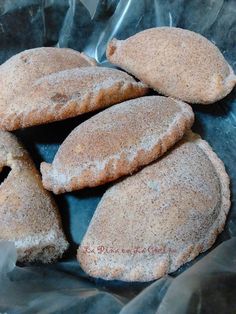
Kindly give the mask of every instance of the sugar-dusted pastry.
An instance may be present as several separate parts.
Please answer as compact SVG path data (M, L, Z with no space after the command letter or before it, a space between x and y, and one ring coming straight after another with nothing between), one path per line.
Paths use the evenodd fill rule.
M46 189L51 190L56 194L80 189L87 187L91 187L103 184L116 179L124 175L130 174L140 167L149 163L161 156L169 148L182 137L186 130L190 128L194 120L194 116L190 106L182 102L170 98L155 96L149 96L127 101L112 107L94 116L74 129L62 144L57 153L52 164L44 163L41 164L41 171L43 179L43 184Z
M68 245L62 229L60 216L56 204L48 192L43 188L40 176L28 154L17 140L15 136L7 132L0 131L0 171L5 171L6 167L10 168L10 172L0 186L0 240L5 240L14 241L17 249L18 257L18 261L25 262L40 261L45 263L53 261L62 256L63 252L67 249Z
M86 112L103 108L124 100L141 96L147 93L148 89L144 84L137 82L130 76L124 72L118 70L91 66L96 63L84 55L70 49L50 48L39 48L23 52L13 57L0 66L0 83L1 87L0 102L0 129L5 130L13 130L30 126L61 120L81 114Z
M195 258L199 253L208 250L213 244L217 236L223 229L230 205L229 179L222 162L212 150L208 143L202 140L197 135L189 134L162 158L153 163L134 175L126 178L108 189L102 198L97 208L79 249L77 256L82 268L91 276L110 280L115 279L126 281L150 281L161 277L176 270L185 263Z
M232 69L216 46L208 40L199 34L183 29L171 27L160 27L145 30L125 40L112 39L107 48L107 57L110 62L129 72L161 94L173 97L191 103L196 103L209 104L221 99L231 92L236 82L236 77Z
M41 47L38 48L26 50L12 57L0 66L0 76L1 92L0 97L1 103L1 107L4 106L4 102L9 103L13 100L15 100L24 93L28 91L31 86L39 79L50 74L69 69L80 67L94 66L97 63L92 59L83 54L71 49L65 48Z

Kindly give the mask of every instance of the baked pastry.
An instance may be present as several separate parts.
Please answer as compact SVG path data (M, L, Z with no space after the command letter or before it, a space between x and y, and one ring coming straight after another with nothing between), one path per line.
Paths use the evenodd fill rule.
M54 159L52 164L44 163L41 164L41 171L43 180L43 184L45 188L52 191L56 194L81 189L87 187L97 186L116 179L124 175L130 174L140 167L149 163L161 156L169 148L182 137L186 130L191 127L194 119L194 115L190 106L182 102L170 98L155 96L148 96L124 102L105 110L86 121L73 130L60 147Z
M0 219L1 223L0 234L0 239L5 240L14 241L18 255L18 261L27 262L40 261L44 263L50 262L62 256L63 252L69 247L62 229L60 216L56 204L48 192L43 188L40 176L28 154L17 140L15 136L7 132L0 131L0 170L3 171L6 167L10 167L10 172L4 181L0 184Z
M107 48L107 57L110 62L129 72L161 94L173 97L191 103L209 104L221 99L231 92L236 82L236 77L232 69L216 46L201 35L188 30L171 27L160 27L145 30L125 40L112 39Z
M183 264L195 258L199 253L208 250L213 244L217 236L223 229L230 205L230 199L229 180L222 162L216 155L206 141L201 140L197 135L189 134L162 158L135 174L114 185L106 191L97 208L79 249L77 256L82 268L91 276L110 280L115 279L126 281L150 281L161 277L176 270Z
M43 184L46 189L51 190L56 194L81 189L85 187L91 187L103 184L135 171L140 167L151 162L160 156L169 148L183 136L184 132L192 126L194 117L191 107L184 103L169 98L154 96L137 99L121 103L100 113L86 121L73 130L64 142L57 153L52 164L44 163L41 164L41 171L43 179Z
M23 94L21 93L27 92L33 83L41 78L50 74L73 68L91 66L97 65L94 59L88 57L84 54L71 49L65 48L41 47L32 49L26 50L12 57L0 66L1 102L1 106L3 106L5 102L9 103L13 100L15 100Z
M70 49L50 48L39 48L26 51L15 56L0 66L0 83L1 87L0 102L0 129L9 131L30 126L61 120L81 114L90 111L102 108L127 99L141 96L147 93L148 89L144 84L136 82L132 77L125 73L114 69L104 68L92 66L94 62L84 55Z

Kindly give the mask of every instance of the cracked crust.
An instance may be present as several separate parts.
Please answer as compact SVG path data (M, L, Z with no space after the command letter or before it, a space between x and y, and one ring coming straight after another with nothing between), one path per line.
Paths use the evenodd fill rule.
M171 27L158 27L142 31L125 40L121 40L113 39L108 45L106 54L109 61L130 73L161 94L173 97L191 103L211 104L225 97L234 87L236 83L236 77L233 70L224 58L219 49L211 42L199 34L183 29Z
M43 188L40 176L27 152L17 140L15 136L7 132L0 131L0 172L6 165L12 169L4 181L0 185L0 218L1 223L0 234L0 240L6 240L13 241L16 245L18 257L18 261L27 262L40 261L44 263L51 262L61 257L64 252L68 247L68 243L63 232L59 212L55 203L50 194Z
M194 115L190 106L182 102L169 98L157 96L149 96L121 103L100 113L86 121L73 130L60 147L56 155L52 164L43 162L41 165L41 171L43 179L43 184L46 189L51 190L56 194L99 185L112 181L122 176L132 173L142 166L148 164L162 155L183 136L186 131L191 128L194 119Z
M97 208L79 249L77 256L82 268L91 276L111 280L116 279L126 281L150 281L161 277L176 270L185 263L193 259L200 253L205 251L211 247L215 241L218 234L223 230L230 205L229 179L222 162L212 150L208 143L190 131L174 148L163 157L134 175L119 182L107 190ZM150 248L154 250L135 253L134 248ZM121 249L129 249L133 250L125 254ZM105 252L105 248L109 248L111 252Z

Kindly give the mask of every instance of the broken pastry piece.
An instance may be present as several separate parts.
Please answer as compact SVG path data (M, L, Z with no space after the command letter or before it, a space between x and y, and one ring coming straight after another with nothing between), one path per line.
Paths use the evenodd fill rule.
M112 39L107 48L107 57L110 62L129 72L161 94L173 97L191 103L209 104L221 99L231 92L236 82L236 77L232 69L216 46L204 37L194 32L183 29L171 27L160 27L145 30L125 40Z
M1 223L0 234L0 240L6 240L13 241L17 249L18 257L18 261L23 262L30 262L39 261L44 263L51 262L61 257L63 253L68 247L68 243L63 232L59 212L55 203L49 193L43 188L40 176L28 154L17 140L15 136L7 132L0 131L0 170L4 172L6 168L10 168L10 172L4 181L0 184L0 219Z
M185 263L195 258L198 254L207 250L213 245L217 236L223 229L230 206L230 200L229 179L222 162L212 150L208 143L195 135L190 133L169 152L165 156L134 175L126 178L109 188L101 199L79 249L77 257L84 271L91 276L109 280L136 281L150 281L161 277L176 270Z
M60 147L56 155L52 164L43 162L41 165L41 171L43 179L43 184L45 188L52 191L56 194L100 185L136 171L140 167L149 163L156 159L166 152L173 144L180 140L186 131L191 128L194 119L194 115L190 106L182 102L169 98L157 96L149 96L127 101L109 108L86 121L73 130Z
M17 129L51 122L61 120L79 115L87 112L103 108L124 100L141 96L147 93L148 89L144 84L137 82L130 76L124 72L118 70L106 68L96 67L94 62L84 55L70 49L50 48L38 48L23 52L13 57L0 66L0 83L1 87L0 102L0 129L9 131Z

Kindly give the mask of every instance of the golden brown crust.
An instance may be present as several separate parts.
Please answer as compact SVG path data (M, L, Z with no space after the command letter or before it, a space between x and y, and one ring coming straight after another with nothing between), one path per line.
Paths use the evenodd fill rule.
M0 128L7 130L12 130L24 127L61 120L79 115L88 112L104 108L112 105L121 101L145 95L149 90L144 84L137 82L130 76L124 72L114 69L98 67L84 67L82 68L76 68L58 72L40 78L34 82L31 88L27 93L17 96L13 103L0 113Z
M171 27L159 27L143 31L125 40L112 39L107 48L107 57L110 62L129 72L161 94L177 98L190 103L196 103L209 104L221 99L227 95L234 87L236 83L236 77L232 69L216 46L201 35L188 30Z
M176 270L185 263L193 259L200 253L210 248L218 235L223 229L230 206L230 200L229 179L222 162L212 150L208 143L193 134L189 133L174 148L161 159L146 167L138 173L119 182L107 190L97 208L84 238L78 251L77 257L82 267L89 275L106 279L115 279L127 281L148 281L156 279ZM121 252L124 248L128 253ZM140 251L146 247L146 251ZM135 252L135 248L140 250Z
M1 223L0 234L0 239L14 241L17 249L18 257L18 261L25 261L29 262L34 261L49 262L54 260L61 256L68 246L66 239L62 230L61 221L57 207L50 194L43 188L40 176L28 154L22 146L17 140L15 136L6 132L0 131L0 172L5 165L11 168L11 170L7 177L0 185L0 218Z
M86 121L73 130L61 146L54 159L53 164L41 163L41 171L43 179L43 184L46 189L51 190L56 194L79 189L100 185L136 171L140 167L149 163L161 156L175 143L182 137L186 130L191 128L194 118L192 110L190 106L182 102L170 98L155 96L144 97L121 103L100 113Z

